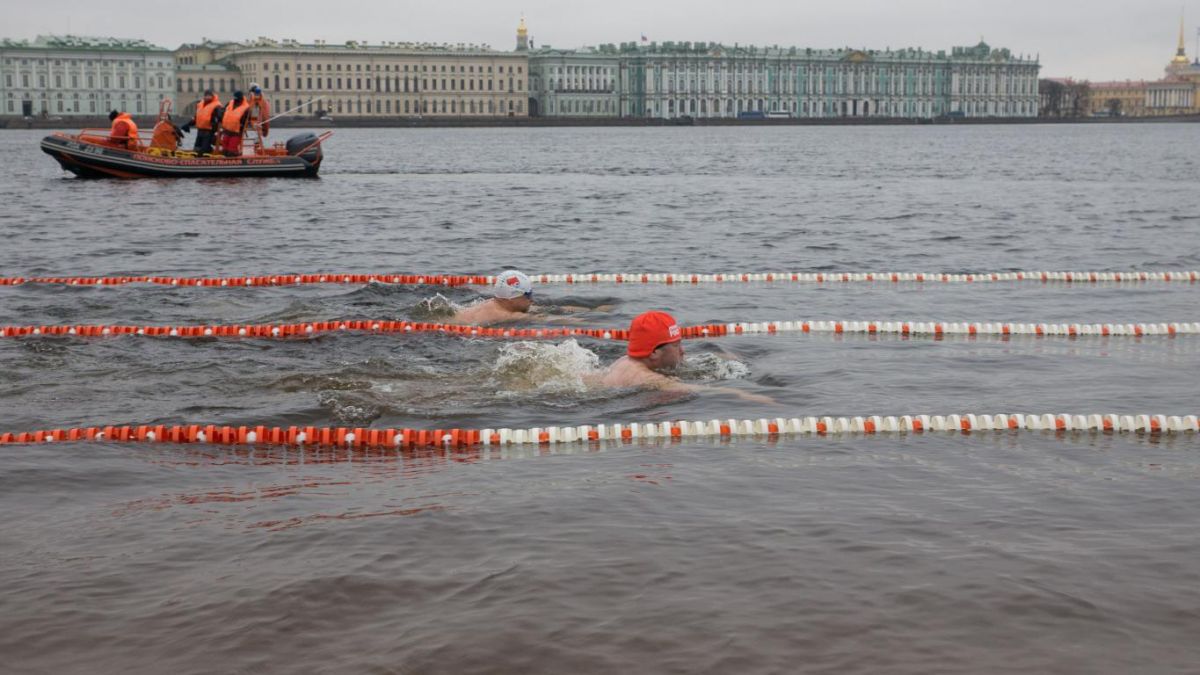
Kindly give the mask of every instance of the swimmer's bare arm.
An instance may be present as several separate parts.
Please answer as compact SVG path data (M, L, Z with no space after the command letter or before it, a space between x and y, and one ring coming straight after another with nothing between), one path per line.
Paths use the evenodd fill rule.
M655 379L647 382L648 386L671 391L685 391L695 393L717 393L735 396L745 401L764 404L776 404L775 400L767 396L755 394L731 387L717 386L685 383L675 379L659 375Z
M610 312L616 305L608 304L592 307L569 305L557 305L556 309L560 310L567 313L598 312Z

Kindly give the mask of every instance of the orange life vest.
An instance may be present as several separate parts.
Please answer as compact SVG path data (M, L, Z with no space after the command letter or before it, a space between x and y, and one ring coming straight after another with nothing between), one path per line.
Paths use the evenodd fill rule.
M150 147L173 151L177 149L178 143L178 138L173 124L167 121L160 121L154 128Z
M263 120L270 118L270 106L267 100L261 95L256 95L252 94L248 100L253 108L252 115L252 119Z
M269 133L270 105L266 98L260 94L251 94L249 100L251 105L250 118L252 122L258 122L261 126L261 132L264 136Z
M222 118L222 129L227 133L239 135L242 133L242 124L244 116L251 106L244 99L240 105L234 106L233 102L227 107Z
M136 148L138 145L138 128L128 113L120 113L113 121L110 131L110 141L131 148Z
M220 105L220 99L214 95L213 100L206 104L202 99L197 105L195 117L195 125L198 130L210 131L213 129L212 118L215 111Z

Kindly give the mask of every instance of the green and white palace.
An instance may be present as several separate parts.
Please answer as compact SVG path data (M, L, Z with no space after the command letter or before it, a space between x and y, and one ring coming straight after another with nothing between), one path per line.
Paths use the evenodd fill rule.
M934 52L919 49L875 50L729 46L713 43L669 42L642 44L630 43L566 50L543 47L528 50L532 114L549 117L735 118L743 114L801 118L930 118L942 116L1009 118L1036 117L1038 110L1038 59L1021 57L983 43Z

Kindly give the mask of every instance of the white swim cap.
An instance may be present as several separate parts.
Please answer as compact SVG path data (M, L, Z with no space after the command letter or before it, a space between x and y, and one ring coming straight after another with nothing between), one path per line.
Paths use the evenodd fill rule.
M507 270L498 275L493 285L493 296L500 299L512 299L532 293L532 283L528 276L516 270Z

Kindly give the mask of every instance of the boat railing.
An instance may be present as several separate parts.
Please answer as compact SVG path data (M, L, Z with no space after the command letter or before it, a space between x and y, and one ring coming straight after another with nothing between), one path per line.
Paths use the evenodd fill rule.
M149 146L139 135L136 148L128 148L128 143L129 137L125 136L111 136L111 129L103 128L85 128L73 136L78 140L108 147L115 147L126 148L137 151L143 151Z

